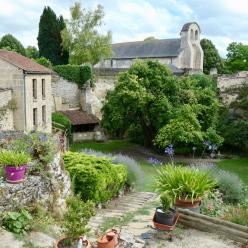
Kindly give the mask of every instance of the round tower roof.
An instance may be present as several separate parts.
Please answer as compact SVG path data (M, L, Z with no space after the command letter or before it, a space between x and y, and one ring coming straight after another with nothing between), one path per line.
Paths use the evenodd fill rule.
M186 31L188 31L190 27L192 24L196 24L198 26L200 33L201 31L200 27L197 22L190 22L185 24L184 24L182 28L181 32Z

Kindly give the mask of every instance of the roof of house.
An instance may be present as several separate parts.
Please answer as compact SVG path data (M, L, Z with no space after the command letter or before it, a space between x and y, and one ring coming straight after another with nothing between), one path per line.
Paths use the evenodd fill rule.
M52 72L53 71L39 64L31 59L30 59L15 52L6 50L0 49L0 58L17 67L27 72L28 73L32 73L51 74Z
M81 110L68 110L64 111L58 111L68 117L71 122L72 125L92 124L97 124L101 121L94 115Z
M176 57L179 55L180 51L181 39L153 39L155 40L144 41L128 42L122 43L112 44L112 52L113 50L112 58L117 59L150 58L172 57Z

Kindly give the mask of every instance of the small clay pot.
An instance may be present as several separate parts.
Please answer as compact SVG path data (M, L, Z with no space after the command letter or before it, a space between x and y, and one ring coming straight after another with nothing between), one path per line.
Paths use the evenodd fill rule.
M73 241L73 243L74 244L70 245L65 244L72 239L71 238L65 237L63 238L62 238L59 240L57 242L55 246L55 248L76 248L77 246L78 240ZM90 248L91 246L90 247L90 243L87 239L86 242L86 248Z

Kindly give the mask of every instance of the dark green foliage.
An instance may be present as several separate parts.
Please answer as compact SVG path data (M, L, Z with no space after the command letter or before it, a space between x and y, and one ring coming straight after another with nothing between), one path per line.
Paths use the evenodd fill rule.
M30 58L37 59L39 56L39 52L35 46L28 46L26 49L26 56Z
M62 16L61 15L58 19L55 13L49 6L45 7L41 16L39 24L38 43L40 56L48 59L55 65L63 64L67 64L68 62L68 53L64 51L64 50L61 44L62 41L60 32L65 28L65 24Z
M25 49L19 40L18 40L13 36L10 34L6 34L1 38L0 45L0 49L4 49L14 51L21 54L21 55L26 56L26 52Z
M229 108L226 108L222 110L218 127L219 131L225 140L224 144L228 147L234 148L238 149L242 151L248 151L248 86L244 84L244 86L234 89L238 94L236 100L230 104Z
M221 73L223 69L223 64L219 54L218 51L214 45L211 40L206 39L202 39L200 43L204 53L203 68L203 70L205 74L209 74L211 68L217 68L218 73Z
M36 61L36 62L48 68L52 69L52 64L50 60L45 58L46 57L41 57L34 60Z
M3 225L7 230L16 234L24 234L30 227L29 225L32 219L32 217L26 210L22 210L19 212L8 212L4 215L3 220Z
M172 75L167 66L154 61L138 61L126 72L122 73L119 77L118 82L114 90L108 92L102 111L103 113L102 126L106 129L108 133L114 136L121 137L127 134L131 135L131 139L139 142L143 141L144 146L151 146L154 144L161 148L165 148L168 144L172 143L176 145L194 144L198 144L211 134L219 144L223 141L215 131L215 127L217 120L219 104L217 99L216 84L209 76L203 75L197 75L177 78Z
M54 66L53 69L61 76L68 80L76 83L80 86L82 86L87 80L91 80L92 78L92 71L90 66L88 65L83 65L81 66L77 65L73 65L67 64L69 65L62 65Z
M91 202L83 202L80 198L80 196L71 196L71 197L67 199L67 207L68 207L67 211L64 216L63 220L64 226L64 231L67 237L74 239L78 239L81 236L86 234L89 230L86 226L91 217L94 215L94 204Z
M226 66L229 73L234 73L238 71L247 70L248 70L248 45L246 45L241 43L231 42L227 48L227 55Z
M68 152L64 155L65 167L69 172L73 182L74 186L74 190L76 194L80 194L83 201L91 200L96 203L102 203L106 202L118 194L119 190L123 187L127 179L127 168L122 165L112 163L111 159L101 158L81 153Z

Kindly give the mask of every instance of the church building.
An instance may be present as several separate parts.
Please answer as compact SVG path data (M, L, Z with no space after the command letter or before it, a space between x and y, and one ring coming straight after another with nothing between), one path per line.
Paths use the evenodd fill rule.
M96 65L95 68L111 68L122 69L129 68L133 64L136 59L149 59L156 60L164 64L167 64L174 74L195 73L201 73L203 69L203 51L200 44L200 35L201 31L199 25L195 22L185 23L182 28L180 34L180 38L166 39L148 39L143 41L129 42L120 43L112 44L112 56Z

